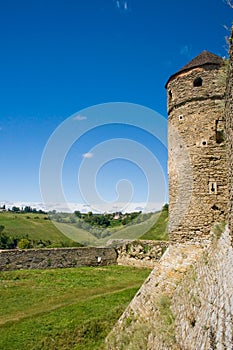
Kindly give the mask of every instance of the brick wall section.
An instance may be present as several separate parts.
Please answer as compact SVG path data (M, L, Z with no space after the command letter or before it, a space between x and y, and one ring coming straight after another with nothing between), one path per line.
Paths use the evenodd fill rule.
M223 138L224 124L224 101L226 81L226 65L223 60L221 66L205 65L179 74L168 83L168 126L169 160L168 164L169 178L169 233L171 242L184 242L188 240L196 241L208 238L213 223L225 220L227 209L227 187L226 146ZM202 77L202 86L194 87L193 82L196 77ZM211 189L211 184L216 185L216 191Z
M13 250L4 250L0 251L0 270L34 269L59 268L65 268L83 266L102 266L117 264L117 253L115 249L111 248L101 248L89 247L87 248L63 248L45 249Z
M231 235L233 236L233 179L233 31L232 29L231 38L231 43L229 55L230 55L229 64L228 78L227 82L226 99L226 107L225 111L226 123L227 149L228 161L228 170L229 198L228 223Z

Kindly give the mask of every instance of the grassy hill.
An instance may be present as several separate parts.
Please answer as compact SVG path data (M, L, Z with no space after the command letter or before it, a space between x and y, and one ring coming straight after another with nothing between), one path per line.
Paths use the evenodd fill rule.
M28 270L0 272L0 349L9 350L27 349L40 350L65 350L69 349L84 350L101 349L105 338L134 295L150 272L150 269L139 269L131 267L111 266L109 267L81 268L41 270Z
M162 210L159 214L157 220L153 226L144 234L140 237L140 239L151 240L169 240L168 232L167 228L168 222L168 207L169 206L165 205Z
M64 213L58 214L60 221L50 220L47 214L27 213L0 212L0 225L4 226L4 234L11 236L27 237L32 240L50 240L52 247L69 246L74 246L76 242L85 245L100 246L105 245L110 239L141 239L164 240L168 240L168 235L166 230L168 219L168 211L166 205L162 211L145 216L145 220L141 222L133 221L126 225L116 223L116 225L112 227L102 228L90 227L86 229L79 227L79 219L73 214ZM95 237L97 232L100 238Z
M68 223L63 223L55 222L56 226L63 232L66 232L66 235L71 239L85 245L92 245L96 246L105 245L108 240L115 239L138 239L146 232L156 223L160 213L155 213L150 216L148 220L139 223L123 226L117 226L116 228L108 229L109 235L103 238L98 239L90 232L77 227L75 223L74 224Z
M21 213L1 212L0 215L0 225L4 226L4 231L3 231L6 235L23 237L27 236L31 239L36 240L50 240L53 246L58 246L68 245L72 246L73 242L67 237L48 219L48 215L44 214L39 214L29 213L25 214Z

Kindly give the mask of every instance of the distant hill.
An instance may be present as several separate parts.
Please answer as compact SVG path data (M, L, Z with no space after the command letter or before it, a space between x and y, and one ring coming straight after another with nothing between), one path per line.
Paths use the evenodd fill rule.
M82 224L82 228L78 227L80 224L80 220L74 223L70 222L74 218L70 215L66 214L59 214L60 218L62 222L56 222L56 226L62 230L71 239L80 242L81 244L98 246L105 245L109 240L122 239L131 239L129 240L139 239L155 225L160 215L160 212L156 212L158 213L141 214L140 218L138 217L134 220L130 221L125 225L124 225L116 220L115 225L110 226L103 228L95 226L86 226Z
M140 239L167 240L168 236L166 231L168 211L165 206L161 212L138 215L130 221L128 216L124 215L118 220L112 220L110 225L107 228L105 220L103 226L89 223L74 214L63 213L59 213L51 220L47 214L30 213L0 212L0 227L2 227L2 233L0 229L0 239L2 234L8 237L15 237L24 238L36 242L41 241L46 242L46 245L50 247L75 246L79 245L92 246L104 246L109 240L120 239ZM102 218L100 214L98 218Z
M47 214L21 213L15 213L5 211L7 212L0 212L0 226L4 228L1 233L9 237L17 237L21 238L26 237L29 239L39 241L39 240L48 241L52 241L50 246L54 247L71 246L78 245L62 233L49 219Z

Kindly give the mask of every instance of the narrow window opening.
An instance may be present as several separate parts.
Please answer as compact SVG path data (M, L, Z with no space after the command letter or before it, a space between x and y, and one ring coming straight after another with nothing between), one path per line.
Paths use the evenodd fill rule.
M183 115L179 115L179 120L183 120Z
M194 79L193 84L194 87L198 87L202 86L202 78L198 77Z
M172 92L173 91L169 90L169 100L173 99L172 98Z
M217 183L215 182L210 182L209 185L209 194L217 194Z
M216 142L218 144L222 144L220 143L224 142L225 138L224 131L224 120L218 119L217 121L216 119L215 126Z

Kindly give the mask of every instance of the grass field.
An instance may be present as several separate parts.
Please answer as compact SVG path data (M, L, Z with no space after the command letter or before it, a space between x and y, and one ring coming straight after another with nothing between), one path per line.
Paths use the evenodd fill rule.
M155 213L146 221L136 224L128 225L117 228L110 229L110 235L104 238L98 239L87 230L80 228L74 223L55 222L55 225L49 220L46 214L21 213L3 212L0 213L0 224L5 227L3 232L9 235L27 236L33 240L49 240L52 242L52 246L73 246L73 241L81 243L80 244L96 246L105 245L108 240L115 239L151 239L160 240L169 239L166 232L167 218L167 212L162 211L162 212Z
M68 245L72 245L71 240L67 237L49 220L47 215L41 214L35 214L31 213L23 214L8 212L0 212L0 225L4 225L4 233L9 235L20 236L27 236L31 239L38 240L40 239L45 240L51 240L54 246L61 246L63 242L63 244Z
M0 349L9 350L21 349L32 350L62 350L66 349L87 350L101 349L105 338L140 286L148 275L151 270L117 266L110 267L45 270L26 270L6 272L0 272Z

